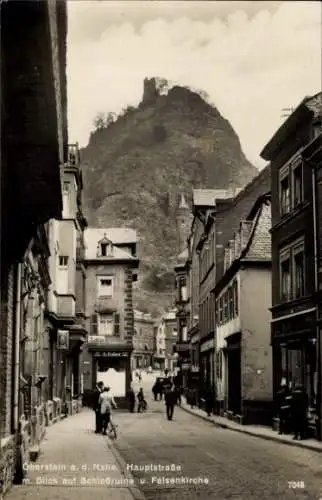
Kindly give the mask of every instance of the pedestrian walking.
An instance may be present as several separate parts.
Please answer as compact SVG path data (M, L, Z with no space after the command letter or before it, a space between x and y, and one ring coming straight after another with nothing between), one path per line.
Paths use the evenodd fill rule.
M110 387L104 387L99 397L100 410L101 418L101 429L103 434L106 435L107 429L109 422L114 429L115 425L112 421L112 408L118 408L113 397L110 393Z
M175 387L173 384L165 393L165 397L166 411L168 421L173 419L174 407L177 401L177 396L176 392Z
M308 397L303 386L301 384L297 384L292 394L291 409L292 421L292 425L294 434L293 439L305 439L307 432L307 423L308 401Z
M133 413L135 409L135 393L132 386L131 386L128 393L129 406L130 412L132 412Z
M145 410L147 406L147 404L144 397L143 388L141 387L139 391L137 396L138 400L138 413L139 413Z
M212 387L208 385L206 388L205 393L204 400L205 398L205 409L208 417L210 417L213 410L213 405L214 397Z
M99 381L94 390L93 399L93 409L95 412L95 433L100 433L102 428L102 422L100 408L100 394L102 393L104 386L103 382Z

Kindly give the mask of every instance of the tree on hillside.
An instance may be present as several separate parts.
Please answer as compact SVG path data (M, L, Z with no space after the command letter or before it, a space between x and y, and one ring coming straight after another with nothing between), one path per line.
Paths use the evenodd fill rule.
M105 127L105 118L104 113L100 112L101 113L98 113L94 119L93 124L95 130L103 130Z

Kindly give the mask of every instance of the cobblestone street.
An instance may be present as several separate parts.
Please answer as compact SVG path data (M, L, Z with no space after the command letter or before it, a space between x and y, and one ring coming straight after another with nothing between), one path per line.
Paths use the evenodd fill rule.
M181 468L181 472L145 472L132 470L134 477L145 481L140 487L148 499L194 499L206 497L221 500L233 498L238 499L302 499L319 500L322 496L322 468L321 455L312 451L264 440L217 427L185 412L179 408L175 408L174 421L166 421L164 403L150 401L147 383L143 383L146 388L149 410L144 414L123 414L118 417L120 428L119 438L116 443L117 448L127 463L135 466L152 464L154 466L172 464ZM168 485L157 483L155 477L159 478L182 477L190 479L195 478L207 478L210 484L189 485L185 484Z

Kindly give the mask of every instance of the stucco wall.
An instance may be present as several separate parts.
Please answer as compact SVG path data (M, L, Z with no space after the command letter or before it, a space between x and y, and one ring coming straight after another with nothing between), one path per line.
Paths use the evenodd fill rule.
M272 350L270 344L270 326L271 314L269 310L271 306L271 271L267 269L260 269L248 268L240 271L240 305L242 337L242 398L248 400L260 399L261 400L272 400Z
M92 314L95 314L95 310L99 303L116 308L116 312L120 313L120 335L118 338L118 342L124 337L126 298L126 270L124 267L115 265L98 265L96 266L90 265L87 267L86 288L86 315L90 317L87 321L87 328L90 336L91 334L91 322L90 318ZM109 276L113 277L113 298L99 299L98 297L98 276Z

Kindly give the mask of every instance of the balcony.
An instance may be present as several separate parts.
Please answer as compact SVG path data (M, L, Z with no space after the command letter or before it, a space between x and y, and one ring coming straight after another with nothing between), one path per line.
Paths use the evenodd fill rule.
M57 315L63 317L69 318L71 319L75 317L75 297L72 295L58 295L57 298Z

